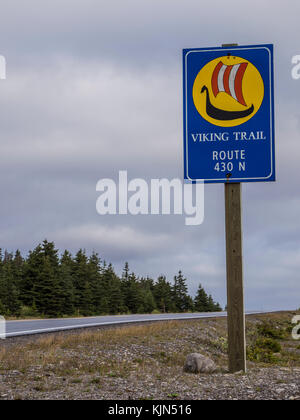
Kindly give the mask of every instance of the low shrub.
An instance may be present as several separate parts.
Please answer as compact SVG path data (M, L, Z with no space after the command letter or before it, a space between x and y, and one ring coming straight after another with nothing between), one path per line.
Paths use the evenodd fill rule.
M269 338L260 338L256 340L256 346L263 349L268 350L274 353L278 353L282 350L281 346L276 340Z
M259 337L252 345L248 346L247 351L247 356L248 360L257 362L270 363L277 363L279 360L277 356L273 353L279 353L282 349L280 344L273 338Z
M278 326L275 326L271 323L267 322L263 322L257 326L257 331L260 336L273 339L283 339L284 337L284 330Z
M277 356L275 356L273 352L267 349L261 348L257 346L249 346L247 349L247 358L249 361L266 363L270 364L274 364L278 363L279 360Z

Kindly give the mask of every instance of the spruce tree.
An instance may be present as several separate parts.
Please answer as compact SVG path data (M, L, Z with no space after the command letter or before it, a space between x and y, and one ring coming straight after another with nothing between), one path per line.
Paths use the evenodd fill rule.
M172 300L172 291L171 284L167 281L165 276L159 276L155 285L154 286L154 290L153 292L156 304L156 307L163 313L172 311L172 308L174 311Z
M104 283L107 290L108 306L108 313L115 314L122 312L124 312L124 304L122 292L121 287L121 282L114 270L111 264L105 269L103 275Z
M136 276L134 273L130 273L130 274L128 278L123 284L124 301L125 305L131 313L140 313L144 312L142 294L141 289Z
M125 264L122 275L122 277L126 282L129 278L129 266L128 262L125 262Z
M126 312L126 310L123 299L121 288L121 283L119 278L115 275L111 278L110 292L109 301L110 314L116 314Z
M42 244L42 253L44 257L47 257L50 264L55 274L57 274L59 270L59 262L58 251L55 247L55 246L54 242L49 242L45 239Z
M19 291L20 291L21 285L22 285L24 266L24 260L19 250L18 249L15 253L12 263L12 268L14 280L15 284Z
M13 273L11 265L11 260L7 260L4 264L0 277L0 299L3 303L4 311L6 315L12 315L19 316L20 312L21 306L19 298L19 291L14 279Z
M209 295L208 299L208 303L209 311L212 312L218 312L222 311L222 309L220 305L214 301L211 295Z
M210 310L209 305L208 296L201 284L200 284L198 288L198 290L196 296L194 300L194 305L195 311L200 312L207 312Z
M91 292L90 284L88 279L87 278L84 282L84 287L83 287L81 300L80 307L80 313L84 316L89 316L93 315L92 295L92 290Z
M107 300L103 299L108 293L107 289L105 286L103 276L103 269L101 265L101 261L97 253L93 253L90 257L88 261L88 265L90 286L92 295L92 299L91 303L92 303L93 312L98 315L109 312L108 303L107 305ZM105 307L103 313L103 306Z
M38 245L34 250L29 252L28 258L24 265L24 274L23 274L20 287L21 291L21 297L22 303L30 307L34 306L35 301L36 297L35 294L37 289L36 284L42 271L44 267L44 258L47 257L48 259L48 263L52 267L53 274L57 279L59 276L59 262L58 253L53 242L49 242L45 239L43 243ZM39 295L37 298L39 299Z
M149 287L145 289L142 289L142 302L143 312L148 313L152 313L155 308L156 310L156 303L153 295Z
M186 280L183 276L181 271L179 271L178 275L174 277L173 294L174 302L176 306L176 310L179 312L184 312L190 309L189 306L190 306L190 302L188 298L188 292L187 294L188 289L186 284Z
M122 298L124 305L124 312L128 312L129 310L127 303L128 303L129 297L129 290L130 286L129 275L129 266L128 262L126 262L122 273L121 282L121 288Z
M1 300L0 301L0 316L4 317L6 315L5 311L6 311L5 307Z
M197 294L194 300L194 307L197 312L217 312L222 311L222 309L220 305L213 300L212 296L207 294L201 284L200 284L198 288Z
M154 292L155 284L154 280L152 278L148 277L144 278L145 277L141 277L140 282L141 287L146 290L150 290L152 293Z
M84 315L91 313L92 309L92 292L90 286L90 281L89 276L90 272L88 264L88 259L85 252L81 248L77 253L75 257L73 269L73 274L75 293L75 306L78 312Z
M61 257L60 266L60 274L59 276L60 280L61 294L63 315L73 315L75 311L75 291L73 283L73 278L72 274L73 270L73 261L72 256L66 249Z
M52 317L56 317L61 315L63 310L62 305L62 291L60 285L59 279L54 269L50 256L43 256L43 263L38 274L34 288L35 304L37 309L39 313L43 315Z
M20 298L23 304L29 307L33 307L35 303L34 289L36 284L39 273L43 264L43 258L44 258L42 250L42 246L39 244L33 251L29 251L29 254L24 264L23 274L20 289L21 289Z

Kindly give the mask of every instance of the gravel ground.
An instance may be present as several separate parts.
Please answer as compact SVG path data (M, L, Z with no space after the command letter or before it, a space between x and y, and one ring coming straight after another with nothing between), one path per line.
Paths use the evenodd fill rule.
M61 333L36 337L30 337L8 340L0 344L0 399L74 399L123 400L154 399L185 400L247 399L300 400L300 343L291 339L288 333L280 342L283 349L268 363L248 361L248 373L229 374L227 370L227 361L226 320L221 319L178 322L167 322L141 326L128 326L112 329L97 329L86 331ZM183 372L183 366L187 353L197 352L209 357L218 365L218 371L213 374L189 374ZM293 313L281 313L261 316L251 316L247 318L247 328L248 344L251 344L258 325L265 321L272 322L276 328L288 328Z

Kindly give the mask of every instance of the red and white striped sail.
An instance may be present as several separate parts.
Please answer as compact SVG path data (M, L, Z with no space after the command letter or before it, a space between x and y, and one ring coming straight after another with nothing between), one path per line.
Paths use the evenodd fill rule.
M244 74L247 67L248 63L242 63L234 65L225 65L220 61L215 68L213 72L212 79L212 90L215 98L219 92L224 92L228 94L241 104L247 106L243 96L242 87L242 83Z

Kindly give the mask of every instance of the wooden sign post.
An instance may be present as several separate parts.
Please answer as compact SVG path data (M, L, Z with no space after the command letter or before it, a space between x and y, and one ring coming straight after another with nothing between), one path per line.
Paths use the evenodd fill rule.
M242 371L246 372L246 345L245 322L244 295L243 268L242 237L242 217L241 188L241 183L225 183L225 217L226 239L226 255L227 277L227 312L228 334L228 345L229 371L232 372ZM223 44L222 47L229 47L236 46L239 44Z
M232 372L242 371L246 372L246 349L245 326L244 296L243 275L242 235L241 198L241 183L227 183L225 186L225 213L226 235L226 253L227 275L227 311L228 333L228 343L229 371Z

